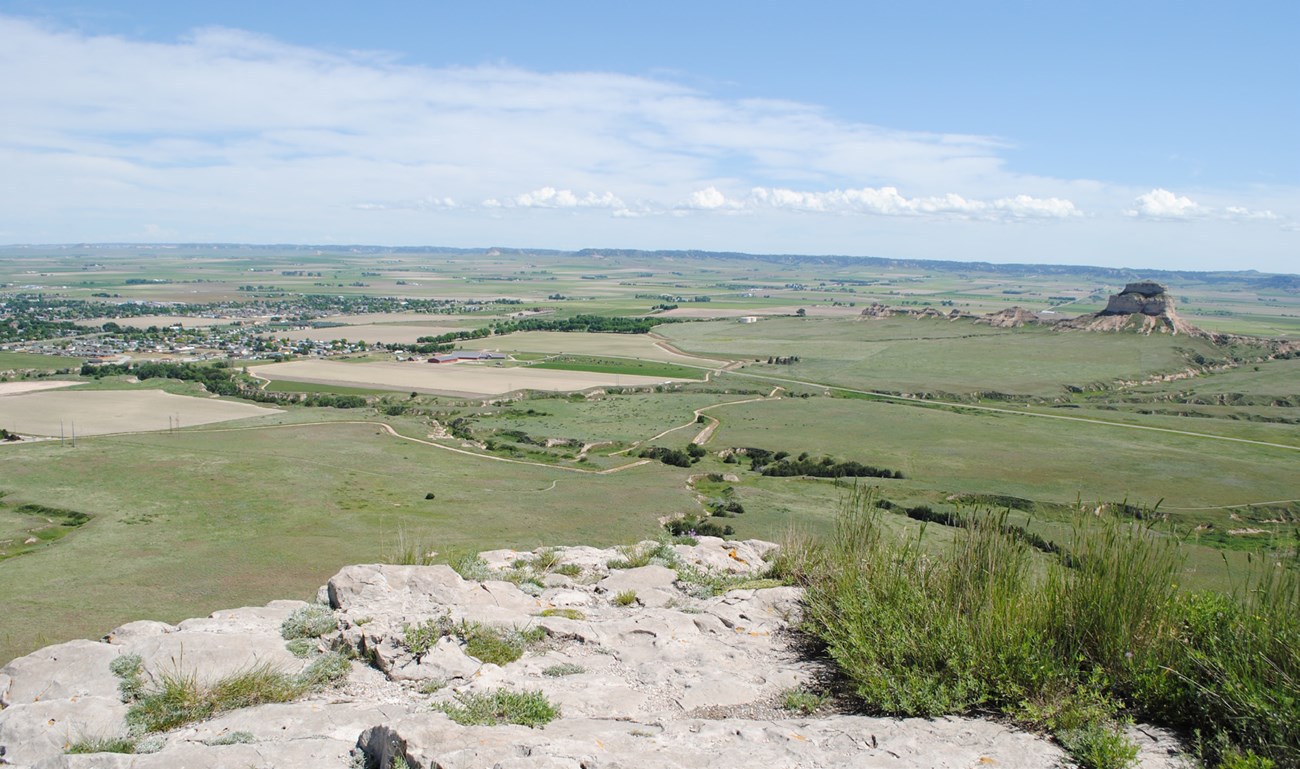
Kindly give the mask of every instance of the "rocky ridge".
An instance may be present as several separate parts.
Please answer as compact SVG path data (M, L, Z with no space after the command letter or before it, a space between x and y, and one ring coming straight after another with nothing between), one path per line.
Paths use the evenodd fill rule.
M33 769L193 769L287 767L560 769L769 766L786 767L1048 767L1069 765L1060 748L1040 737L979 719L890 719L848 714L826 706L808 715L782 710L782 695L797 687L820 688L827 670L800 652L790 627L799 617L801 590L756 580L776 546L762 541L731 542L704 537L695 546L643 543L631 551L580 547L483 553L470 580L445 566L356 565L344 568L321 589L316 610L333 627L307 643L307 657L335 648L354 656L345 680L297 701L231 710L139 740L136 754L65 754L75 742L124 735L128 707L110 665L126 655L139 655L146 685L170 673L209 682L262 664L298 674L309 662L287 650L281 626L310 605L298 600L224 611L172 625L144 620L123 625L99 641L71 641L14 660L0 670L0 764ZM497 691L540 691L561 713L542 728L513 725L462 725L436 708ZM524 632L531 642L521 658L500 665L481 662L454 632L418 646L409 629L434 626ZM1148 729L1134 731L1148 766L1173 766L1168 736Z

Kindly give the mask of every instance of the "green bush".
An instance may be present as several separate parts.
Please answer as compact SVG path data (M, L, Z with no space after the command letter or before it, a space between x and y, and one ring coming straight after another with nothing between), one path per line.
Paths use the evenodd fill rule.
M614 599L616 604L620 606L627 607L633 605L637 600L637 594L635 590L626 590L618 593Z
M828 695L821 693L813 692L803 687L794 687L783 691L780 696L779 701L782 709L805 715L811 715L821 708L828 700Z
M1176 541L1151 528L1148 518L1090 517L1076 530L1070 544L1044 563L1046 569L1031 569L1031 543L993 513L964 516L963 530L938 557L921 548L920 536L898 539L886 535L868 495L854 491L827 542L791 543L773 565L774 572L807 586L803 629L822 644L869 710L898 715L935 715L997 711L1028 727L1050 731L1083 767L1114 769L1132 764L1137 751L1119 725L1132 715L1191 733L1200 731L1199 752L1209 764L1300 767L1300 563L1268 563L1241 595L1179 594L1177 583L1183 565Z
M549 677L561 677L579 674L586 672L586 670L583 666L573 663L561 663L555 665L549 666L542 671L543 675Z
M516 724L535 728L546 724L558 717L560 709L550 703L540 691L520 691L494 690L486 693L472 692L458 695L454 702L440 703L434 707L445 713L455 722L464 725L485 725Z

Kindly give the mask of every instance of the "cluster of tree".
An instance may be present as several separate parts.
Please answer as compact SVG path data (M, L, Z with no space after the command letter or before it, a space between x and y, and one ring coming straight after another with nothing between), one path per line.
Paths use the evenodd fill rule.
M706 518L698 516L685 516L685 517L664 522L664 528L675 536L712 536L721 537L733 535L735 531L731 525L720 525Z
M1078 562L1059 545L1053 541L1047 539L1023 526L1003 522L998 525L1001 531L1044 553L1060 556L1068 567L1074 565ZM959 512L951 512L935 511L926 504L902 509L905 515L914 520L958 528L969 528L973 525L971 517ZM875 504L883 509L891 510L899 508L888 500L880 500Z
M117 364L83 364L80 374L98 379L107 376L132 375L141 380L164 378L199 382L211 393L227 396L240 397L244 388L241 384L239 375L224 364L200 365L184 363L149 361L137 363Z
M83 364L80 375L98 378L109 376L132 375L141 380L163 378L198 382L210 393L264 403L304 405L310 407L359 408L367 406L369 402L364 396L346 394L270 392L260 389L257 382L232 369L224 362L201 364L152 361L128 364Z
M649 447L641 450L638 455L643 458L655 459L665 464L678 467L690 467L693 462L691 456L684 451L665 447Z
M44 340L76 335L87 330L69 321L56 321L21 315L13 315L8 318L0 318L0 343Z
M852 477L872 477L900 479L905 476L899 471L876 467L851 460L840 461L828 456L813 458L806 452L792 459L788 452L780 451L774 452L759 448L748 448L743 450L750 460L751 469L767 476L782 477L805 476L831 478Z
M716 517L733 517L746 511L743 506L738 500L732 499L715 499L706 503L706 507L709 511L711 516Z
M10 442L21 440L21 437L17 434L10 431L4 428L0 428L0 441Z
M782 365L791 365L800 361L800 356L794 356L783 357L773 356L769 356L767 360L767 364Z
M647 333L655 326L672 321L662 318L638 318L581 314L565 319L528 318L497 324L496 333L503 334L519 331L543 331L639 334Z

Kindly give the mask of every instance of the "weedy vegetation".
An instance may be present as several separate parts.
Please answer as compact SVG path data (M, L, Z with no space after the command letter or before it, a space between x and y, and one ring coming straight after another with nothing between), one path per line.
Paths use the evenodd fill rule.
M559 708L548 701L542 692L529 690L513 691L499 689L487 692L469 692L458 695L454 701L440 703L434 706L457 723L464 725L487 725L516 724L536 728L545 725L560 715Z
M1086 769L1119 769L1133 764L1137 751L1120 727L1135 716L1201 736L1202 755L1210 764L1261 760L1281 766L1300 766L1300 572L1295 562L1266 564L1237 595L1180 592L1182 565L1179 542L1140 522L1105 518L1077 527L1065 552L1052 559L1035 553L994 515L977 516L937 557L922 548L921 535L898 538L888 533L868 493L857 491L847 500L832 536L823 543L794 543L783 569L808 588L804 631L824 646L867 709L892 715L929 717L960 713L998 713L1031 728L1049 731Z

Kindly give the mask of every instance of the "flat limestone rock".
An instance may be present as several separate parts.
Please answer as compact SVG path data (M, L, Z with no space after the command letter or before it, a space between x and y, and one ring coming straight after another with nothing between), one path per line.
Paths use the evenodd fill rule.
M706 588L728 575L738 583L763 572L773 544L702 538L698 545L675 545L677 570L657 542L626 549L557 548L531 552L497 551L484 560L501 575L516 577L536 560L547 587L499 580L468 581L446 566L359 565L343 568L323 589L339 625L309 646L342 651L354 659L347 680L298 701L229 711L149 738L147 755L65 755L64 750L77 739L125 736L127 710L108 665L121 654L140 654L149 687L164 673L179 672L205 683L264 663L293 674L309 663L288 653L279 625L304 602L286 601L222 611L174 625L144 622L124 624L100 642L80 641L49 647L9 663L0 673L0 757L6 769L230 769L391 767L398 757L413 769L618 769L728 769L750 765L786 768L867 767L874 769L1024 769L1069 765L1061 749L1040 737L978 719L887 719L838 714L794 718L779 706L783 692L821 680L824 663L801 656L788 633L800 618L802 590L792 587L735 589L716 596ZM544 727L456 725L439 708L502 690L538 692L559 709L559 717ZM473 657L458 628L476 621L523 645L522 657L497 666ZM1183 769L1175 739L1156 729L1133 728L1145 769ZM413 652L408 627L440 618L428 630L448 633ZM652 552L665 561L627 570L608 566ZM613 597L634 590L639 600L623 606ZM569 564L564 576L548 571L559 564Z
M83 640L73 641L43 648L23 657L17 658L0 670L10 681L7 690L0 689L0 705L7 707L15 704L89 696L115 698L118 693L118 681L109 670L110 662L122 653L120 649L101 643Z
M35 764L41 760L62 756L67 747L80 740L117 736L126 733L123 722L127 709L117 697L74 696L13 705L0 712L0 747L4 748L3 759L9 764L20 766Z

